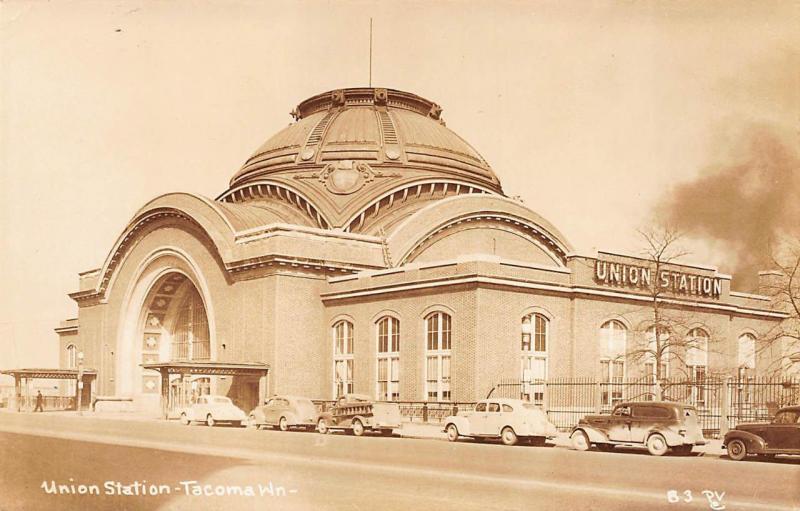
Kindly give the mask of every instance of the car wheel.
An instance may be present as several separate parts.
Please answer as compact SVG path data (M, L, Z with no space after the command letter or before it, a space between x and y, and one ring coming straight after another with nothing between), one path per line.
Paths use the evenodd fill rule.
M511 427L505 427L501 432L501 440L504 445L513 446L518 442L518 438L514 431Z
M355 420L352 424L352 431L355 436L362 436L364 433L364 427L360 420Z
M287 419L285 417L281 417L279 421L279 429L282 431L288 431L289 428Z
M326 419L320 419L317 424L317 431L321 434L327 434L329 431L327 424L325 420Z
M206 418L206 422L207 426L212 427L213 427L216 425L216 421L214 419L211 414L208 414Z
M571 434L571 439L572 445L575 450L582 451L586 451L590 449L590 443L588 437L583 431L579 430Z
M747 455L747 451L746 446L743 441L738 439L735 439L728 443L727 448L729 458L735 461L740 461L744 459Z
M656 433L649 436L647 440L647 449L650 454L654 456L662 456L668 451L669 447L664 437L660 434Z
M609 452L613 451L616 447L612 444L604 443L596 443L597 447L600 451L605 452Z
M180 416L180 420L181 424L186 425L188 425L187 426L191 424L191 422L188 418L188 416L184 413L183 412Z
M447 426L446 430L447 438L450 442L454 442L458 440L459 436L459 434L457 428L454 424L451 424Z

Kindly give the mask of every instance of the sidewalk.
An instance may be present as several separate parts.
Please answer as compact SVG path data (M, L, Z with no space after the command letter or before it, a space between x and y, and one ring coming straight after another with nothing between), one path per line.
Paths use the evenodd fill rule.
M435 424L404 422L400 430L400 436L411 438L425 438L446 440L446 436L443 431L443 424ZM721 448L723 442L719 439L707 439L708 443L703 446L696 446L692 451L696 453L700 453L705 456L721 456L726 454L726 450ZM553 444L557 447L566 448L571 448L571 441L569 437L569 432L559 432L558 437L548 442Z

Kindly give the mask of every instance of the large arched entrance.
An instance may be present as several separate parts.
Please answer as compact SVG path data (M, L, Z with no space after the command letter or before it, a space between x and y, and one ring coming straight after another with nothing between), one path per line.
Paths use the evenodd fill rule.
M150 364L162 362L209 362L213 360L212 335L206 303L192 278L182 271L174 270L163 270L140 279L137 288L147 289L142 300L133 300L131 307L136 309L136 302L141 303L136 319L133 338L129 340L131 354L127 359L121 362L127 366L128 381L121 383L131 389L135 399L140 403L142 408L156 410L160 407L161 378L158 372L141 368L141 364ZM197 374L185 379L175 374L169 381L170 409L188 405L199 396L213 392L215 388L213 378Z

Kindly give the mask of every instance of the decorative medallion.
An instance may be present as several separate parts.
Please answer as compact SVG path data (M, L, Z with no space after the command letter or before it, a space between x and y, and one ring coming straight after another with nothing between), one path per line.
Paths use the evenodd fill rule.
M365 162L358 162L351 160L342 160L335 163L331 163L325 166L321 172L304 175L296 175L293 179L316 179L324 185L327 190L335 194L342 195L352 194L377 178L382 178L399 177L401 174L395 173L386 174L380 171L376 171Z
M158 345L158 340L156 336L152 335L148 335L145 340L145 348L148 350L153 350L157 349Z
M300 154L300 156L301 160L306 161L312 159L315 153L315 149L312 147L306 147Z
M143 376L143 391L146 393L155 393L158 385L157 377L153 376L145 375L147 376Z
M161 325L161 317L158 316L153 314L150 314L147 320L147 326L150 327L160 327Z

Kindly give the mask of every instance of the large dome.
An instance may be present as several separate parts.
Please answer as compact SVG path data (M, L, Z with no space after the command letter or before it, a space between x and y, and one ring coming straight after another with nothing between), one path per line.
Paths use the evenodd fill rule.
M395 199L420 206L424 200L408 201L409 196L433 200L456 194L475 193L503 194L499 181L487 163L474 148L444 125L439 105L411 93L382 88L350 88L323 93L305 100L292 112L295 122L268 139L232 178L229 189L218 199L227 202L257 202L274 208L276 199L301 209L320 227L362 232L385 228L407 216L418 207L396 207ZM393 206L391 216L385 209L377 223L374 218L383 206ZM371 207L375 215L366 218Z

